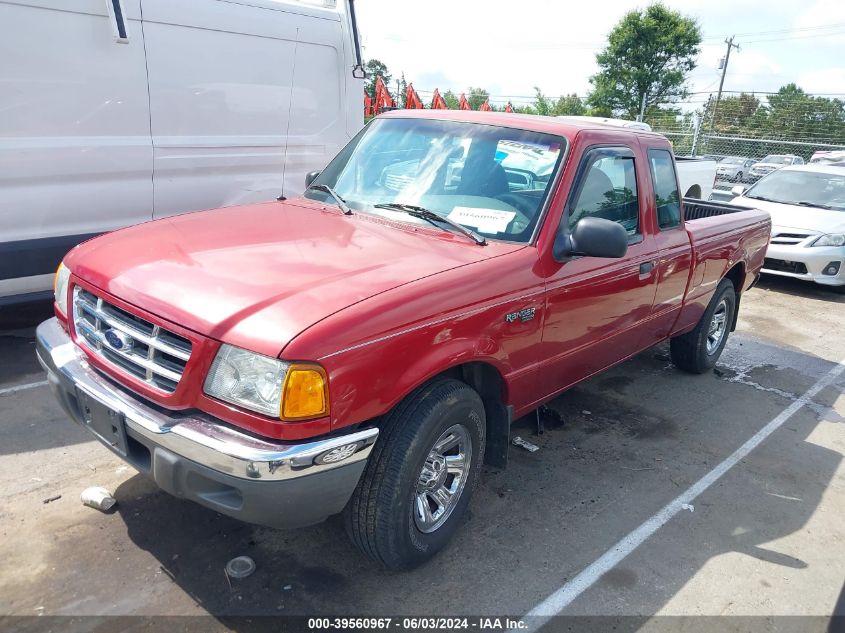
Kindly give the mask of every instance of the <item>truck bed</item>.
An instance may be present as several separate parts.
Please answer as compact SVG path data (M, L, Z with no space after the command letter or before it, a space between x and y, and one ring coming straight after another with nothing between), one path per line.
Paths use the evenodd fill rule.
M752 211L753 207L742 206L710 201L705 201L693 198L683 198L683 208L684 220L687 221L709 217L718 216L736 213L744 211Z

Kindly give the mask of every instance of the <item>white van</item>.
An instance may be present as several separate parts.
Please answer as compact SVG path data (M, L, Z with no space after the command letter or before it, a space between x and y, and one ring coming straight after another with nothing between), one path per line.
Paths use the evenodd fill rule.
M88 237L131 224L193 210L257 202L301 193L306 172L322 168L363 125L363 78L352 1L237 0L0 0L0 304L38 297L51 289L53 273L65 252Z

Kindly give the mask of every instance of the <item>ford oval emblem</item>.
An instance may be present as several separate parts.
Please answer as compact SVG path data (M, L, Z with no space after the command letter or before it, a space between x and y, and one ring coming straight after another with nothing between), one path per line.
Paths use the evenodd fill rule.
M131 349L133 344L133 340L132 337L125 333L115 329L109 329L104 332L104 338L110 347L118 351L127 351Z

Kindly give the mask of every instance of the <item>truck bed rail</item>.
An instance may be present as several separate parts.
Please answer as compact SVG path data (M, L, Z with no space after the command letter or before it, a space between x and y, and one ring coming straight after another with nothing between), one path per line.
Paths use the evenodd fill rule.
M753 209L751 207L747 207L710 201L705 201L693 198L683 198L683 213L685 221L730 214Z

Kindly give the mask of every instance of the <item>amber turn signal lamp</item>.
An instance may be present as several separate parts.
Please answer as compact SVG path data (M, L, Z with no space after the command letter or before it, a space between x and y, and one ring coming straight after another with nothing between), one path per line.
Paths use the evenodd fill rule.
M287 371L282 393L280 418L286 421L307 419L321 417L327 415L329 410L328 391L328 383L325 371L320 366L303 364L292 364Z

